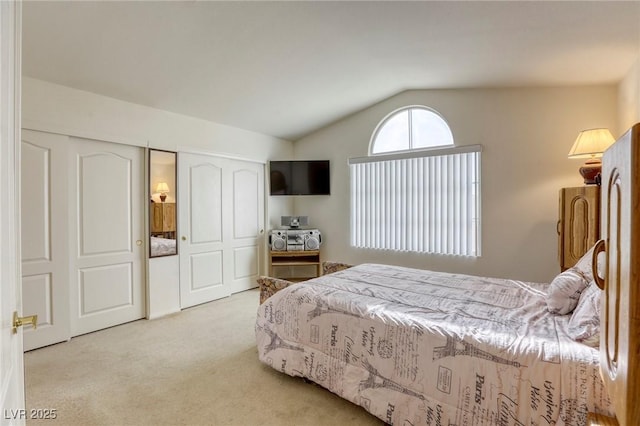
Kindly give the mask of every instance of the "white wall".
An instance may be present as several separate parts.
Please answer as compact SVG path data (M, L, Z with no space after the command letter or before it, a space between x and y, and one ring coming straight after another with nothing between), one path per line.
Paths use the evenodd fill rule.
M618 92L619 123L619 127L623 132L634 124L640 122L640 55L636 61L620 84Z
M291 142L261 134L212 122L126 102L26 77L23 80L23 127L45 129L59 133L129 144L175 151L181 148L201 149L216 153L262 161L274 152L291 153Z
M567 154L579 131L600 126L610 128L614 135L618 135L617 89L614 85L593 87L518 89L420 90L401 93L295 142L295 158L300 159L331 159L332 196L295 197L295 215L309 215L313 225L323 232L322 256L324 260L336 260L354 263L378 262L430 269L547 282L558 273L556 223L558 216L558 192L561 187L578 186L583 184L578 171L581 161L567 159ZM427 105L439 111L447 120L459 145L482 144L482 257L477 259L432 255L403 254L351 248L349 242L349 176L347 162L348 157L366 156L371 135L378 122L388 113L399 107L413 104Z
M250 160L263 161L274 158L291 157L293 153L292 142L262 134L127 102L30 78L24 77L22 83L23 111L22 127L31 129L133 145L144 146L172 151L185 150L198 150ZM279 221L280 215L291 214L293 202L283 199L269 199L269 222Z
M23 128L131 145L174 151L192 150L263 162L272 158L293 157L292 142L237 128L126 102L30 78L25 76L22 80L22 120ZM155 317L179 310L178 265L178 256L149 259L148 316ZM293 204L291 199L273 199L269 197L267 201L267 223L278 223L281 215L292 214Z

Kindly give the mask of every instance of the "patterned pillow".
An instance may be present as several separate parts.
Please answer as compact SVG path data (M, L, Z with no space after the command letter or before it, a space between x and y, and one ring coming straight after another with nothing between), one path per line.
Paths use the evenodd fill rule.
M547 309L553 314L559 314L564 315L573 311L578 303L582 291L586 288L589 283L584 277L584 274L573 267L557 275L550 284L546 294Z
M600 338L600 316L602 292L592 280L583 292L580 297L578 304L571 317L569 323L569 335L575 340L586 344L593 347L598 347Z

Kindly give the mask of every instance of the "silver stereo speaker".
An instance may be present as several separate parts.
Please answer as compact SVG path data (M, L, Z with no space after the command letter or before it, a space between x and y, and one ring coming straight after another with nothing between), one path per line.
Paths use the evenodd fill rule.
M280 229L278 230L271 230L269 237L269 246L272 251L314 251L319 250L321 243L321 234L319 230L315 229L304 230L294 229Z
M287 251L287 230L272 230L269 237L269 243L272 251Z
M306 251L312 251L319 250L321 242L321 235L320 231L316 230L309 230L307 234L304 235L304 245Z

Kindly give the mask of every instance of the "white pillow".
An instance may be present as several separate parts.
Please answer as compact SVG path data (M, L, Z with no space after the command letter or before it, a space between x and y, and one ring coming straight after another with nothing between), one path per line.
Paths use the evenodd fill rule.
M550 313L564 315L572 312L577 305L582 291L586 288L589 283L581 272L573 267L557 275L550 284L546 296L547 307Z
M595 282L591 282L582 293L577 306L574 311L569 321L568 330L570 336L575 340L594 347L599 347L600 327L600 316L602 291L596 286Z
M583 275L587 282L588 283L594 280L593 272L592 267L592 261L593 253L595 245L589 249L572 268L576 270ZM600 264L597 266L600 267Z

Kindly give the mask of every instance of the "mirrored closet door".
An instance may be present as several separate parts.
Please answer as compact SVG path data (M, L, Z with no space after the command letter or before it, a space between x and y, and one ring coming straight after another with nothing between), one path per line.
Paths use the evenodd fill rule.
M150 257L169 256L177 254L177 213L176 202L177 198L176 187L176 153L151 149L149 153L149 213Z

